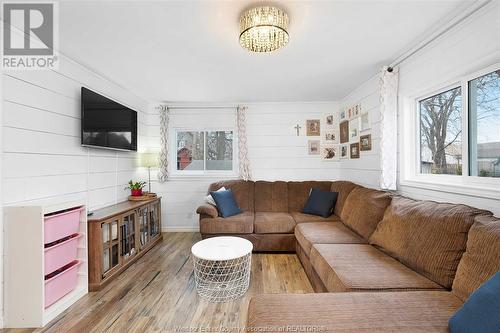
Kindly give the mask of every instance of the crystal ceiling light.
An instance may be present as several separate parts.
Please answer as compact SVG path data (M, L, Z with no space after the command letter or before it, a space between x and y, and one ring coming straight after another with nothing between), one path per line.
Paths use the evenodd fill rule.
M270 6L260 6L244 11L240 18L240 35L239 39L241 47L253 52L272 52L285 46L289 40L288 28L289 20L288 16L285 12L278 8Z

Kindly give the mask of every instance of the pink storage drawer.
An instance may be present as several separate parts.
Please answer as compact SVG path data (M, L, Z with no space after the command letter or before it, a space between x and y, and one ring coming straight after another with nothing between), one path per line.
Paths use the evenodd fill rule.
M53 215L49 215L45 216L44 225L44 243L46 244L54 242L58 240L69 236L78 232L80 219L80 212L85 208L81 207L77 207L77 208L61 212Z
M80 233L74 235L70 238L54 245L45 248L44 269L44 275L47 275L59 269L77 259L78 241L84 235Z
M60 272L49 278L46 277L45 284L45 308L46 308L53 304L58 300L76 288L78 281L78 268L83 262L79 260L76 260L71 263L63 268Z

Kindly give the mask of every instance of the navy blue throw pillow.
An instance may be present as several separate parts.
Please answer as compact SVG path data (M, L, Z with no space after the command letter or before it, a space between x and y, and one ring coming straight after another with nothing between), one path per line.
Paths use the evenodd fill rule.
M453 315L449 321L449 328L452 333L473 333L478 332L487 333L500 332L500 273L499 271L476 290L470 296L460 309Z
M325 191L318 189L313 188L310 193L309 197L302 211L303 213L321 216L326 218L331 215L337 201L338 193L336 192Z
M221 216L225 218L228 217L239 214L242 212L237 203L231 189L223 191L214 191L210 192L210 193L216 204L216 206Z

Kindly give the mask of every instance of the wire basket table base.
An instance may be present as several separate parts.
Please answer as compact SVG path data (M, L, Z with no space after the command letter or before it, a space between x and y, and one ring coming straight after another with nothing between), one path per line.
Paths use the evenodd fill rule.
M221 261L203 259L193 256L195 282L197 292L201 298L210 302L224 302L237 299L243 296L248 289L250 281L251 256L251 252L241 257L228 260L219 260Z

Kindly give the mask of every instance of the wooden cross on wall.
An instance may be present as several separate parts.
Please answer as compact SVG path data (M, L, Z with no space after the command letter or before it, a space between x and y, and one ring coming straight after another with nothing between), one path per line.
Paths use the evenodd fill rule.
M297 132L297 136L301 135L300 134L301 125L300 127L298 124L293 128L295 128Z

